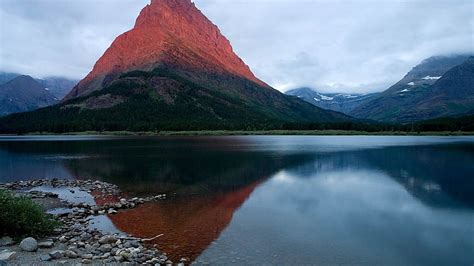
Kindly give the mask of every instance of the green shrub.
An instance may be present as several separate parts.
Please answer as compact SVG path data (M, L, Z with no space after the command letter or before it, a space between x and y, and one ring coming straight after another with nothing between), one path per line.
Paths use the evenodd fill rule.
M59 224L58 222L53 220L51 215L45 213L39 205L29 198L24 196L15 196L10 192L0 189L0 235L6 235L14 237L26 236L39 237L45 236L52 232Z

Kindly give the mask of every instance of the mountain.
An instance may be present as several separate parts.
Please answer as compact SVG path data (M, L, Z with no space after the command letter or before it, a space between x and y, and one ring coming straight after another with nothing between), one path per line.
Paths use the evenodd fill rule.
M30 76L19 76L4 84L0 85L0 116L9 115L7 114L29 111L54 104L58 102L58 98L51 94L40 84Z
M62 99L67 95L78 82L79 81L60 77L48 77L40 79L34 79L39 83L47 90L57 98ZM0 85L8 82L19 76L25 75L23 74L16 73L0 72Z
M220 33L219 29L200 12L190 0L154 0L141 11L133 29L119 36L96 63L93 69L65 98L59 105L25 114L11 116L0 120L0 131L14 132L23 131L131 130L135 131L150 130L232 129L270 128L287 123L333 123L351 121L350 117L339 113L323 110L296 98L282 94L254 76L247 65L234 53L229 41Z
M308 102L316 106L321 108L335 111L347 114L351 113L353 109L375 98L379 93L365 94L356 94L334 93L320 93L310 88L305 87L289 90L284 94L295 96Z
M0 72L0 85L8 82L19 76L21 75L16 73Z
M37 81L45 87L52 94L59 99L63 99L73 88L79 81L60 77L46 77L48 78L41 79L37 79Z
M133 29L119 36L105 53L97 62L87 77L80 82L68 96L67 99L89 95L93 91L107 87L123 73L135 70L151 71L156 68L164 66L184 76L189 75L192 80L203 80L207 86L208 79L215 79L216 77L242 79L252 82L259 86L269 88L265 83L256 78L245 63L234 53L230 43L221 33L219 29L200 12L190 0L154 0L141 11Z
M471 57L462 64L453 68L444 74L436 83L431 86L428 94L422 99L418 103L413 110L407 111L405 115L408 119L421 116L425 119L449 116L457 116L466 114L470 114L474 112L474 57Z
M413 69L400 81L382 93L374 99L354 109L350 114L356 117L388 122L399 122L404 123L432 119L445 116L450 116L461 115L474 110L474 81L473 83L474 72L472 68L473 57L466 55L460 55L456 56L438 56L427 59Z

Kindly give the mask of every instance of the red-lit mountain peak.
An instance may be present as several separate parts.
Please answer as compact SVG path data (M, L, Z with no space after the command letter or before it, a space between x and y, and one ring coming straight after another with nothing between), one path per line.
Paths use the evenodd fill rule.
M187 71L210 74L225 74L244 78L263 86L268 86L255 77L249 68L233 51L231 44L221 33L217 26L205 17L190 0L154 0L141 11L133 29L119 36L106 51L102 57L98 60L93 69L74 89L65 99L88 95L94 91L102 88L122 73L134 70L151 70L158 66L164 65Z

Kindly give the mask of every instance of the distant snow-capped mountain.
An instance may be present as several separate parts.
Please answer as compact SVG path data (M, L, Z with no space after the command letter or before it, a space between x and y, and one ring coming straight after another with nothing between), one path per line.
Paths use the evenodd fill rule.
M366 94L356 94L334 93L321 93L307 87L288 90L285 94L295 96L321 108L340 112L348 114L355 108L364 103L371 100L378 95L378 93Z

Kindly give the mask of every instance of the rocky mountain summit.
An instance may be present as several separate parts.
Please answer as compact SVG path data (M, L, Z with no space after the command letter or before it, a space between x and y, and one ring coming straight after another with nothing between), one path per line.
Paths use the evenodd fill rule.
M216 26L201 13L190 0L152 0L141 12L137 19L133 29L117 37L110 47L97 62L91 72L74 89L65 99L88 95L93 91L107 86L122 73L135 70L150 71L157 67L164 66L175 69L179 69L191 72L200 72L211 75L230 75L246 79L263 86L268 86L255 77L248 66L234 53L229 40L224 37Z

